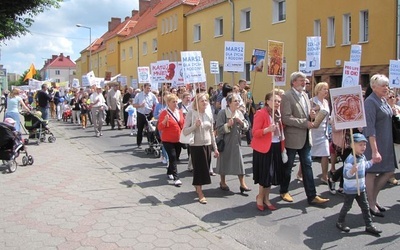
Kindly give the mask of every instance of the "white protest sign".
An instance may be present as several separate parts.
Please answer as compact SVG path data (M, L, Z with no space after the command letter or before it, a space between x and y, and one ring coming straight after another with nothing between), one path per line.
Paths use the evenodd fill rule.
M400 88L400 61L396 60L390 60L389 69L389 87L392 88Z
M307 69L311 71L318 70L320 69L321 49L321 38L320 36L316 36L314 37L307 37L306 48L306 63Z
M141 84L145 83L149 83L150 81L150 68L148 67L137 67L138 77L138 82Z
M87 87L91 86L89 78L87 75L82 75L82 85L83 87ZM74 83L72 83L72 87L77 88L79 87L79 81Z
M78 88L80 86L79 79L75 78L74 78L72 82L72 87Z
M345 61L344 64L343 70L342 87L344 87L357 86L359 83L359 78L360 66L358 63Z
M183 76L185 83L190 83L205 82L206 80L204 65L201 53L201 51L182 51L181 54L182 62Z
M243 72L244 72L245 44L244 42L235 42L225 41L224 58L224 71Z
M210 61L210 73L213 74L219 74L219 62L217 61Z
M362 46L360 45L351 45L350 56L350 62L355 62L361 65Z
M138 80L136 79L132 79L131 82L131 87L135 89L139 88L138 87Z
M157 81L154 81L154 80L153 76L150 76L151 81L150 82L151 90L154 91L158 91L158 87L159 85Z
M33 79L29 79L29 83L28 84L31 88L33 90L39 90L41 89L42 81L37 80L32 78Z
M127 84L127 76L119 76L118 75L117 80L121 85L122 86L126 86Z
M285 86L286 84L286 63L283 63L282 66L282 75L280 76L275 76L275 86Z
M168 75L166 76L167 82L171 82L171 86L174 87L184 86L183 71L181 62L170 62L168 68Z
M306 76L310 76L312 75L312 71L308 69L307 69L306 65L306 61L299 61L299 68L298 66L299 70L298 68L299 72L300 72L304 73Z
M152 81L154 81L158 83L171 82L171 79L167 80L166 77L168 74L169 61L167 60L162 60L164 61L159 61L155 63L151 63L150 66L152 78Z

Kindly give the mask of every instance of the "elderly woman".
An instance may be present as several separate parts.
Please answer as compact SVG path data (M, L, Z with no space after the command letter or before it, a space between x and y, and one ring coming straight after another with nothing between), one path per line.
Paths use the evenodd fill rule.
M195 186L199 201L202 205L208 203L202 191L202 185L210 184L211 182L209 171L211 160L211 152L214 151L214 156L218 157L219 154L217 148L213 131L213 118L212 113L206 111L208 105L208 98L207 94L203 92L196 95L196 97L193 102L192 107L187 114L184 128L182 132L186 135L194 132L194 144L190 145L191 159L193 166L193 180L192 184Z
M253 179L255 184L259 184L259 192L256 198L257 207L259 211L264 211L264 205L270 210L276 210L276 208L270 201L269 196L271 185L279 185L283 174L282 172L283 168L282 153L284 149L284 142L283 127L280 118L280 109L281 97L272 93L268 93L265 98L265 106L256 112L252 129L253 133L253 139L251 143L253 150ZM274 113L272 110L273 107Z
M380 191L386 183L393 175L395 167L397 164L396 158L394 152L394 147L392 133L392 118L393 112L391 108L388 104L385 99L389 91L389 79L385 76L380 74L376 74L371 77L370 84L372 92L366 99L364 105L365 105L366 121L367 125L363 131L364 135L368 137L369 143L365 152L367 159L373 159L374 165L366 171L366 190L371 214L375 216L384 217L383 213L386 209L379 205L377 198Z
M224 140L225 144L223 152L220 152L220 156L217 160L216 173L220 174L221 181L220 182L220 188L225 191L229 191L230 190L226 183L225 175L236 175L239 177L240 185L240 193L251 191L245 183L244 176L245 172L242 154L240 150L240 142L241 138L240 134L241 130L247 130L249 126L242 113L239 109L239 99L237 95L232 94L228 94L226 98L227 104L226 109L222 109L218 114L216 124L218 136L217 141Z
M181 151L181 145L179 141L180 134L182 129L184 125L184 117L182 111L178 109L177 105L178 103L178 97L174 94L170 94L166 96L167 108L160 113L158 124L158 128L160 132L163 145L168 155L169 163L167 173L169 179L174 180L174 185L178 187L182 185L177 172L177 161Z
M321 157L321 167L322 171L321 182L328 184L328 174L329 156L330 154L329 149L328 128L329 116L330 110L328 101L326 99L328 96L329 87L328 83L324 82L319 82L315 87L314 92L315 96L309 100L310 102L316 112L323 110L327 112L326 115L318 127L311 130L312 138L312 142L311 155L314 157Z
M14 126L17 132L21 131L20 130L20 118L19 107L21 106L27 111L29 111L29 109L25 104L23 100L20 96L21 90L17 88L14 88L9 95L7 101L7 110L5 114L5 118L12 118L15 122Z
M392 109L394 115L396 116L400 116L400 106L399 106L396 104L397 100L395 92L396 91L390 90L387 97L387 101L389 105ZM393 175L389 180L388 182L393 185L397 185L398 184L398 180L396 179L394 173ZM399 144L395 144L395 155L398 156L398 151L400 146Z

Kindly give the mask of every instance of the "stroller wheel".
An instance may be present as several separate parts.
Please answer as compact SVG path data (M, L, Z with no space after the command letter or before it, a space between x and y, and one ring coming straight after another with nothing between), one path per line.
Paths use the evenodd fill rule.
M24 139L24 144L28 144L29 143L29 139Z
M8 171L11 173L15 172L17 168L17 162L15 160L11 160L7 162Z
M40 140L40 142L44 142L45 140L45 138L41 137Z
M154 150L154 156L157 158L161 157L160 156L160 151L158 150Z
M31 165L34 163L34 160L32 156L30 154L28 157L28 164Z
M29 161L27 156L23 156L22 159L22 165L24 166L28 165Z
M56 137L52 136L49 136L48 138L48 142L53 143L56 141Z
M145 151L145 152L147 155L151 153L150 148L146 148Z

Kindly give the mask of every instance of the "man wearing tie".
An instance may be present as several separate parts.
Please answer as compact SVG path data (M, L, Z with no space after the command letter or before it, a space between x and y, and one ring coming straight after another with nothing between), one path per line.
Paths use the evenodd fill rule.
M289 193L289 185L291 178L292 169L296 153L299 154L303 179L303 183L308 202L310 204L321 204L330 200L322 198L317 195L314 180L312 168L311 147L312 140L310 131L314 126L312 121L315 117L315 111L311 109L311 107L309 99L304 91L304 89L306 82L306 75L301 72L293 72L290 78L291 89L285 92L282 98L281 110L282 120L284 125L285 141L285 145L287 152L288 160L284 165L284 174L280 189L281 198L285 201L289 202L293 202L293 199Z
M145 83L143 87L143 91L136 95L134 101L133 106L138 109L137 110L137 145L140 150L141 146L141 145L143 137L143 130L147 122L146 119L151 120L153 116L153 108L158 102L156 96L151 92L151 88L149 83Z

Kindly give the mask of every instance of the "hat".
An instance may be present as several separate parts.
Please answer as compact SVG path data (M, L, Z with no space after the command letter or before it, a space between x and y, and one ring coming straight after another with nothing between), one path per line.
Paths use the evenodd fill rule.
M13 125L15 124L15 120L11 118L7 118L3 121L8 124Z
M353 138L354 142L360 142L364 141L367 142L367 141L366 137L362 134L358 133L354 133L356 134L353 134Z

